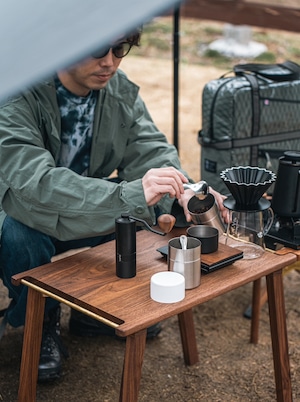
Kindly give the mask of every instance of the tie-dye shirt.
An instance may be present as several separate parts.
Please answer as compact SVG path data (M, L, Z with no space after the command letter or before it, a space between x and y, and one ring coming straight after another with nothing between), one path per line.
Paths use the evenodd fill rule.
M63 86L57 76L55 81L57 96L61 117L61 144L60 155L58 161L58 166L67 167L81 175L87 175L90 161L90 153L92 138L92 132L95 106L97 101L97 92L92 90L87 97L82 97L74 95Z

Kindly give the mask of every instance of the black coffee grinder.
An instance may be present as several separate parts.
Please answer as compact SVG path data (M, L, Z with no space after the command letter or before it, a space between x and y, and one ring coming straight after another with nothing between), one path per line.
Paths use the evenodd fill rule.
M267 247L274 249L278 248L282 245L296 249L300 249L300 151L286 151L279 159L279 163L276 182L274 188L271 205L275 215L274 222L265 239Z

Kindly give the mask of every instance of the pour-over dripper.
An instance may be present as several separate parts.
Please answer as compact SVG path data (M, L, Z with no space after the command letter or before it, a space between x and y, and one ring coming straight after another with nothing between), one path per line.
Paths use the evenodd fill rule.
M265 248L264 237L267 232L270 228L273 222L273 212L270 207L271 203L263 195L271 185L275 181L276 177L274 173L264 168L245 166L247 167L235 167L229 168L221 172L221 177L230 191L232 195L223 201L224 206L229 209L229 222L227 228L226 244L242 250L244 259L251 259L261 256Z
M229 190L233 197L237 206L241 209L253 209L258 203L263 195L276 179L276 175L272 172L264 168L246 166L245 168L240 166L226 169L221 172L220 176Z

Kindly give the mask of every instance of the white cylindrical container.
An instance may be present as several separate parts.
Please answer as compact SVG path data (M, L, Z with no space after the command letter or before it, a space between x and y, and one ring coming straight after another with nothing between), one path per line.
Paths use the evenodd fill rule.
M155 274L151 277L150 288L150 297L155 301L162 303L174 303L183 300L185 296L185 280L184 276L176 272L168 271L164 271Z

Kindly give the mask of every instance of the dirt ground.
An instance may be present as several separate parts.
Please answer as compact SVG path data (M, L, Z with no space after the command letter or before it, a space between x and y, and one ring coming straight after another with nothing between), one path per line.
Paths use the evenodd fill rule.
M191 402L195 401L238 402L256 401L271 402L275 401L275 387L267 304L263 306L261 313L259 344L255 345L249 343L250 321L242 316L251 301L252 285L247 285L196 308L194 314L200 360L196 365L188 367L184 364L177 319L173 318L162 322L163 330L157 338L147 342L139 398L140 402ZM124 350L125 346L124 342L105 337L90 339L71 336L68 332L69 309L63 306L62 329L62 337L69 350L70 357L64 361L62 378L53 384L38 384L37 401L54 402L114 402L118 400ZM183 65L181 69L180 96L180 155L183 166L196 181L200 176L200 150L197 140L197 132L201 126L200 116L201 92L205 82L223 73L214 68L205 68ZM157 125L172 140L172 63L155 59L127 58L122 66L129 76L142 86L141 92ZM292 271L284 277L289 347L294 402L300 401L300 276L296 271ZM8 329L0 344L0 401L13 402L17 399L20 360L23 329ZM6 291L0 285L0 309L7 305Z

